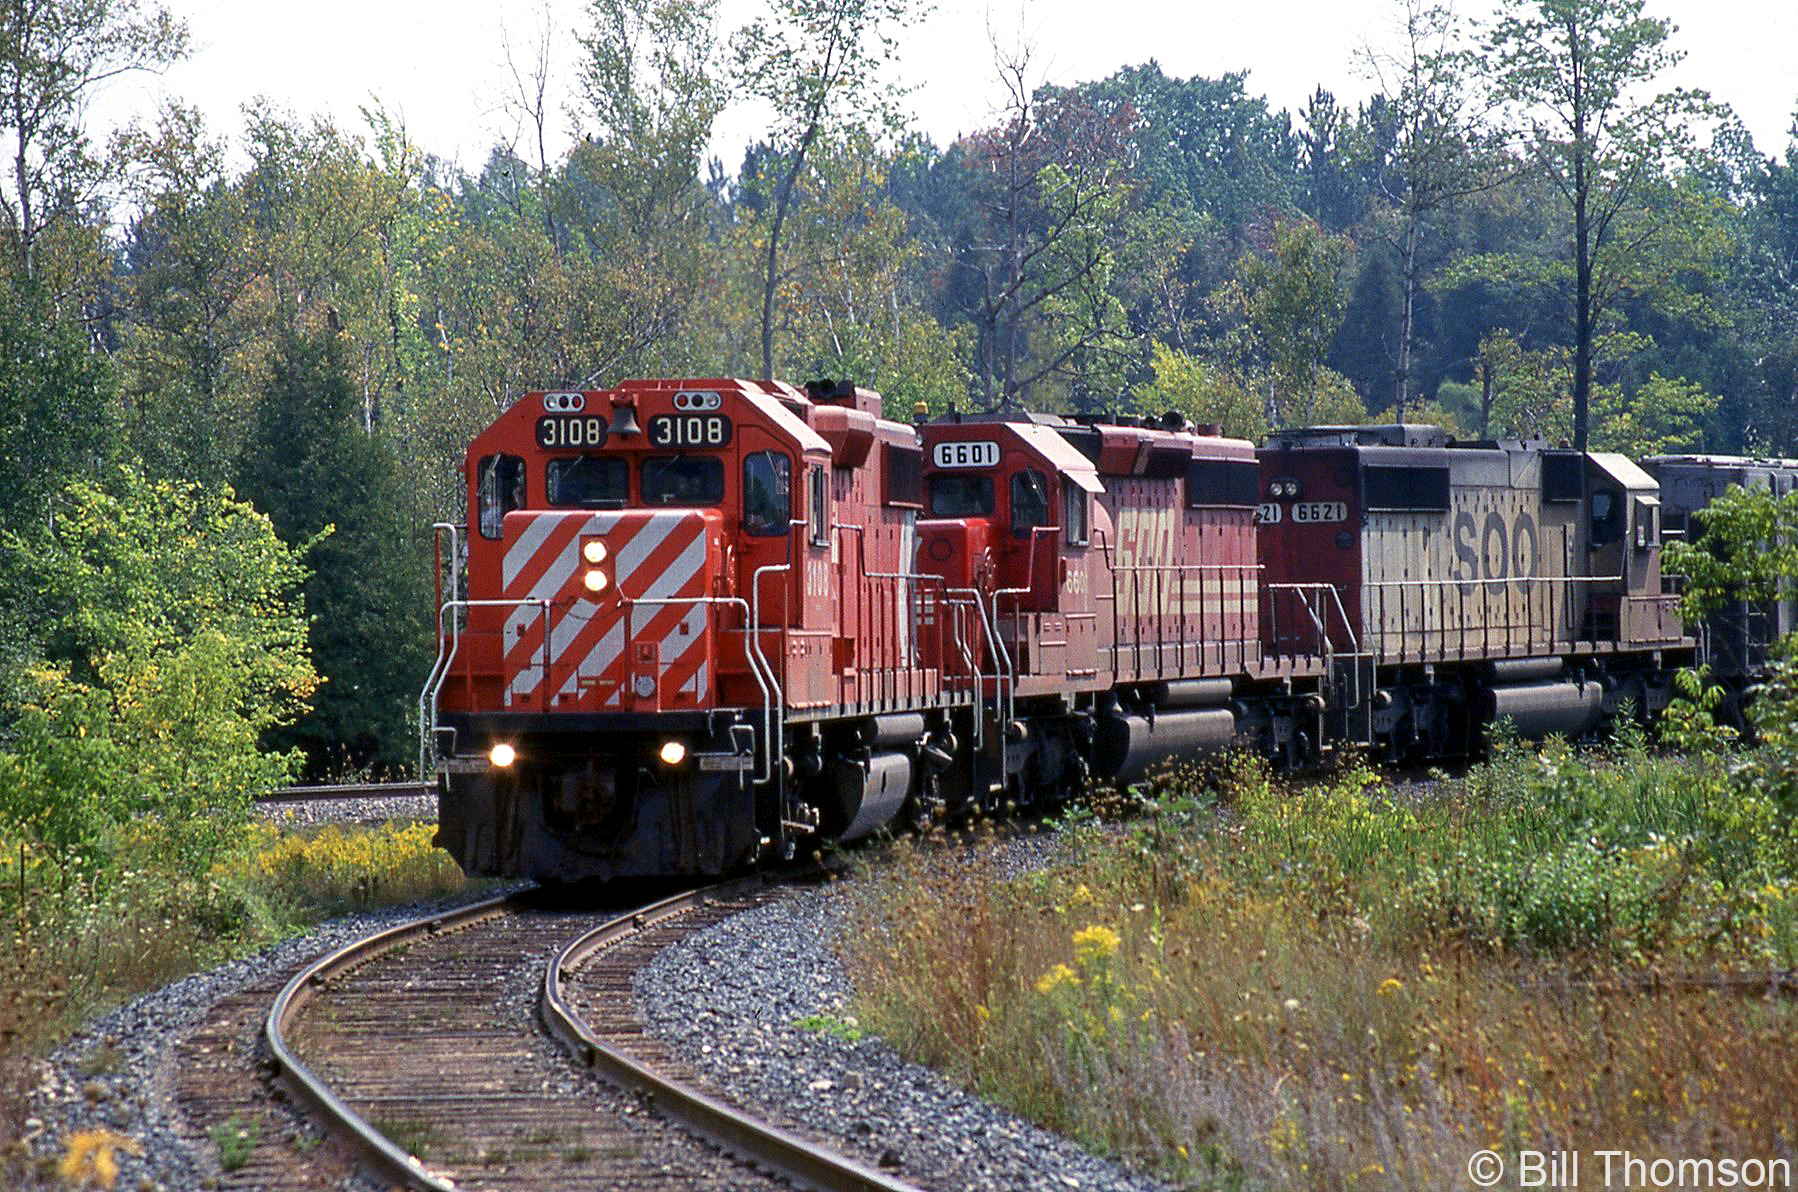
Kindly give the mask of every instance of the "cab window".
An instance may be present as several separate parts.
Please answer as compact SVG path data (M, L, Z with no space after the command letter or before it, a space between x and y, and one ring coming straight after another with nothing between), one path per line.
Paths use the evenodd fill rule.
M947 518L980 517L991 516L994 510L994 485L990 475L959 472L934 472L928 478L927 488L928 510L930 517Z
M622 508L628 500L628 465L624 459L616 457L582 456L571 458L550 459L545 465L546 494L549 505L561 507L601 508Z
M743 466L743 519L746 532L752 535L765 536L785 535L789 530L792 516L791 491L791 461L786 454L773 451L763 451L746 455Z
M1014 535L1027 536L1032 529L1050 524L1048 486L1043 474L1032 469L1013 473L1010 486L1011 527Z
M1086 545L1089 539L1088 516L1089 512L1088 495L1083 488L1064 478L1062 487L1064 500L1063 519L1068 545Z
M1624 533L1623 518L1623 504L1620 494L1608 489L1599 489L1590 495L1590 545L1595 548L1605 546L1620 539Z
M717 456L647 456L642 462L640 484L643 504L654 506L703 506L719 504L724 497L723 461Z
M525 461L519 457L507 455L492 455L483 458L478 465L479 529L482 536L489 539L498 539L501 534L504 514L524 507L526 478Z
M813 465L810 469L810 513L809 518L810 542L817 546L829 545L829 500L828 485L825 468L821 465Z

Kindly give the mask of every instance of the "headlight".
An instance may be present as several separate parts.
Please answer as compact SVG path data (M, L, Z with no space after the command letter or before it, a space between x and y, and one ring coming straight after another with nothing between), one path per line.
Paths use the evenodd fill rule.
M595 593L602 592L607 586L609 581L605 573L601 570L595 568L587 571L583 578L584 587L590 592Z
M492 765L498 768L509 768L516 760L516 749L508 743L500 743L493 746L489 753L489 759Z
M607 557L607 551L604 543L596 539L585 542L582 548L582 555L588 563L597 566Z
M668 740L663 743L659 750L660 760L665 764L671 766L677 766L684 762L687 755L687 747L681 740Z

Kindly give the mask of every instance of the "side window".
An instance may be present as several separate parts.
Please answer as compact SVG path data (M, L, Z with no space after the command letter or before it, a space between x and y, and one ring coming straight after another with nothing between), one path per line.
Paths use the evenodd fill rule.
M1590 500L1590 545L1595 548L1607 545L1618 540L1623 535L1623 506L1619 494L1610 489L1600 489L1592 493Z
M498 539L501 535L504 514L525 506L526 465L522 458L508 455L492 455L482 459L478 466L479 530L483 538Z
M746 455L743 467L743 516L746 533L759 536L779 536L789 532L792 513L791 490L791 460L786 454L774 451L763 451Z
M1086 545L1089 540L1089 496L1083 488L1064 477L1062 484L1064 501L1063 524L1066 530L1066 540L1071 545Z
M829 545L829 497L826 470L822 465L812 465L810 469L810 506L809 523L811 544L817 546Z
M1031 529L1049 524L1049 504L1047 483L1042 473L1032 470L1013 472L1010 489L1012 533L1018 536L1027 536Z

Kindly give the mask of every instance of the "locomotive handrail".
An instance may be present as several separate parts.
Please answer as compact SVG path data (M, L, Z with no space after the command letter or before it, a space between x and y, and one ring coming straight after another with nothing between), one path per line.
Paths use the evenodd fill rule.
M1339 588L1333 584L1318 582L1305 583L1270 583L1265 585L1267 592L1290 591L1299 594L1301 606L1306 610L1319 634L1321 647L1328 657L1334 653L1328 634L1326 620L1311 604L1305 594L1313 592L1328 592L1347 636L1351 654L1359 654L1358 634L1347 616Z
M764 564L752 573L752 624L748 630L750 643L767 668L774 690L774 699L765 720L765 734L769 741L769 769L767 775L756 778L758 783L770 782L774 778L779 761L784 755L784 691L779 675L761 652L760 636L764 630L761 615L761 581L764 575L772 572L791 573L793 566L793 540L795 530L809 526L808 518L789 519L786 541L787 560L780 564ZM788 615L784 611L778 628L782 641L783 671L787 653L785 647ZM780 811L780 820L784 824L786 819L784 806Z
M420 755L419 780L426 781L430 767L430 746L434 740L435 709L426 707L427 695L436 679L439 666L446 667L455 650L445 656L442 617L443 562L441 549L442 533L448 530L451 545L449 569L452 601L460 600L460 560L461 552L459 534L463 528L459 523L437 522L432 524L433 548L437 559L434 573L435 595L440 607L437 631L439 653L419 697L420 727Z
M1384 653L1387 636L1383 628L1387 609L1384 590L1398 588L1401 622L1404 614L1404 589L1418 588L1420 601L1427 592L1458 588L1465 595L1468 588L1480 589L1481 614L1478 628L1479 650L1487 655L1492 651L1494 630L1488 600L1491 589L1522 585L1541 584L1546 591L1563 584L1569 602L1565 609L1568 638L1557 638L1553 611L1545 628L1547 636L1544 644L1551 647L1560 642L1575 643L1583 639L1574 635L1574 609L1571 603L1573 589L1578 585L1622 584L1625 576L1527 575L1478 578L1426 578L1368 581L1363 586L1377 591L1380 616L1375 628L1376 653ZM1433 630L1421 624L1418 631L1420 643L1431 631L1439 635L1439 648L1447 652L1450 628L1443 619L1445 612L1439 600L1435 611L1440 624ZM1535 605L1524 587L1525 645L1534 643ZM1509 618L1510 594L1505 594L1506 619L1502 627L1504 649L1514 645L1514 633L1519 627ZM1465 622L1458 626L1461 653L1465 655L1470 628ZM1404 633L1399 635L1401 660L1408 652ZM1429 610L1420 606L1418 613L1421 622Z
M945 582L940 576L910 571L884 572L867 570L866 528L857 523L832 522L832 529L838 531L852 531L856 532L858 573L863 579L895 579L905 582L907 632L905 636L905 652L908 656L907 677L908 696L915 699L917 694L915 683L919 668L917 664L916 587L918 581L929 581L941 584ZM882 666L876 673L891 677L896 668ZM896 635L898 628L898 609L894 607L894 626ZM862 588L857 584L858 597Z
M1009 654L1004 648L995 628L997 622L996 611L990 617L978 588L947 588L949 595L968 595L980 617L988 639L993 645L993 654L996 670L993 676L999 711L1007 708L1006 695L1010 687ZM1000 757L1002 781L1008 752L1005 724L999 724ZM984 703L986 675L976 669L978 684L977 702ZM977 726L975 740L977 746L983 738ZM981 718L977 707L975 720L978 727ZM1008 723L1011 717L1007 715L1003 718Z
M444 617L447 613L479 607L502 607L513 608L532 603L537 604L544 619L544 628L546 659L544 680L547 684L548 673L547 654L550 598L518 597L474 600L452 600L441 605L438 614L439 652L420 697L421 720L420 775L422 781L428 770L435 769L429 764L438 733L445 731L438 724L438 709L442 686L448 679L450 664L459 648L461 627L459 620L450 621L448 643L445 649Z
M1188 572L1200 572L1199 599L1201 620L1205 614L1204 572L1232 572L1238 585L1235 596L1240 612L1249 606L1251 598L1242 586L1250 575L1264 571L1266 566L1257 562L1225 563L1143 563L1121 564L1114 557L1114 547L1103 530L1094 530L1095 541L1112 576L1112 592L1094 594L1094 600L1107 600L1112 605L1114 656L1124 637L1116 588L1118 574L1154 573L1158 577L1171 574L1178 582L1181 618L1186 615L1186 576ZM1129 647L1134 669L1140 669L1143 646L1141 631L1142 612L1140 602L1142 585L1134 583L1130 586L1132 630ZM1164 664L1166 647L1165 626L1167 619L1165 600L1161 598L1161 605L1156 612L1155 666L1159 673ZM1246 665L1247 638L1237 637L1238 667ZM1228 595L1220 591L1217 597L1221 611L1227 607ZM1164 585L1156 584L1158 598L1165 597Z

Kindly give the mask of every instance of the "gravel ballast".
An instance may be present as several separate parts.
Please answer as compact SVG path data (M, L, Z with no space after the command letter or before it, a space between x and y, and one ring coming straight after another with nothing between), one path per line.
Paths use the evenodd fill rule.
M886 1043L873 1037L853 1042L795 1024L811 1016L842 1017L852 995L850 980L832 945L844 922L845 890L837 886L804 890L732 918L665 951L636 978L636 993L649 1030L735 1098L801 1126L808 1134L832 1138L842 1150L921 1186L944 1189L1155 1189L1162 1185L1087 1153L1071 1142L977 1098L925 1067L906 1062Z
M212 1142L192 1135L173 1100L176 1044L203 1021L216 1002L253 986L282 981L317 956L397 923L495 894L487 892L428 906L412 905L344 917L247 957L189 977L137 999L89 1024L50 1056L42 1066L25 1139L33 1154L45 1160L63 1155L70 1136L79 1131L105 1129L132 1139L143 1151L141 1157L115 1151L120 1167L116 1188L183 1190L211 1187L221 1173ZM265 1137L311 1128L296 1119L265 1125ZM352 1180L346 1187L380 1187Z

